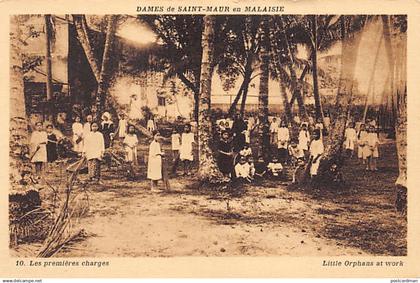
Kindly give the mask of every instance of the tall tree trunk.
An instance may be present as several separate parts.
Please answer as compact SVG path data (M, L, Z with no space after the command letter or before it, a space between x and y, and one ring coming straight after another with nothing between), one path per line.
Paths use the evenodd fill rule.
M244 77L240 87L236 96L230 107L228 112L228 116L232 116L235 113L237 105L241 97L242 97L241 106L241 112L243 115L243 110L245 106L244 103L246 102L246 98L249 86L251 80L252 70L252 58L253 56L250 50L249 52L246 63L244 68L245 72L244 73Z
M241 115L244 116L245 109L246 105L246 101L249 88L249 84L250 78L249 78L247 83L244 86L242 97L240 112Z
M95 99L95 107L92 107L92 114L95 120L99 120L103 111L105 110L105 106L106 98L111 77L110 74L110 68L112 49L115 35L118 16L116 15L108 15L107 18L108 22L103 56L101 67L100 77L97 91Z
M307 65L304 69L298 81L296 77L296 90L293 93L290 103L290 107L293 107L294 100L296 99L298 105L300 117L303 118L304 121L308 121L308 116L305 105L304 104L304 97L303 92L304 90L303 86L305 77L309 68ZM291 78L294 79L296 76L296 73L294 69L292 70L294 71L290 70L291 74Z
M373 67L371 74L368 87L368 92L366 96L363 115L362 122L363 123L365 123L366 118L368 109L370 95L369 95L371 90L373 86L374 78L375 76L377 63L382 42L383 38L383 36L381 36L377 49L374 60ZM372 89L372 97L374 97L374 93Z
M345 25L345 21L351 21L353 16L342 16L342 35L343 41L342 45L341 66L341 72L339 82L339 86L335 106L332 112L332 117L335 119L329 135L325 148L324 160L322 161L320 170L324 172L329 169L329 167L332 162L336 162L340 163L343 141L344 143L344 134L347 122L348 114L351 106L355 64L358 54L358 50L362 32L355 34L346 33Z
M22 46L21 39L20 21L19 16L15 15L10 17L10 63L9 67L10 75L10 100L9 145L9 163L11 183L14 184L20 180L20 172L24 163L24 155L28 148L28 125L26 115L23 77L22 70L22 60L20 46Z
M214 32L215 18L211 15L206 15L203 20L204 22L204 28L202 36L202 56L200 82L200 90L198 130L199 160L199 178L202 182L217 183L223 180L223 175L219 170L213 156L213 153L210 146L210 142L212 139L212 121L210 116L211 102L211 89L213 69L214 43Z
M45 43L46 41L45 50L45 63L46 71L45 69L46 75L46 95L47 107L46 111L47 119L51 122L53 121L54 113L55 112L53 106L51 105L51 101L53 97L52 71L51 47L52 28L51 23L51 15L44 15L45 35Z
M268 114L268 94L269 90L268 86L269 82L269 26L267 15L262 17L261 27L262 29L261 33L260 66L260 76L258 108L259 112L258 111L260 125L259 134L259 155L264 157L265 160L268 161L270 154L270 148Z
M396 187L396 209L406 214L407 204L407 91L406 80L407 40L406 33L397 33L395 43L395 52L393 46L393 39L391 36L391 29L390 16L385 15L382 16L383 26L383 31L387 56L392 78L391 87L391 94L393 107L392 108L395 112L395 126L396 142L398 161L399 174L395 183Z
M323 114L320 96L319 91L318 79L317 60L318 39L317 30L317 17L318 16L315 15L311 16L311 24L313 41L312 60L312 64L313 86L313 91L315 103L316 119L323 118Z
M100 78L100 71L98 65L98 63L96 59L89 39L88 30L86 23L85 15L72 15L75 28L77 33L77 37L83 49L88 62L93 74L98 82L99 82Z

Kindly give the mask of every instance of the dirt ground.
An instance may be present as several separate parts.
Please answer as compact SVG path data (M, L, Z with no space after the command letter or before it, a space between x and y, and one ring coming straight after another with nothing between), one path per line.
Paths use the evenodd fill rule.
M145 168L141 166L139 181L128 181L120 172L104 170L102 185L89 186L87 194L89 210L81 216L77 226L85 229L86 237L63 248L57 255L61 257L89 256L102 257L132 257L213 256L283 256L384 255L407 255L406 233L407 219L395 212L393 183L398 173L394 144L388 142L380 146L381 157L378 163L379 172L366 172L355 157L344 166L345 187L322 190L291 188L287 183L278 181L266 181L259 186L247 185L242 188L240 196L229 198L224 194L196 188L194 177L179 177L171 179L171 190L150 191L148 182L145 178ZM21 256L33 254L40 244L22 244L10 252ZM56 171L48 176L52 182L58 180L60 173Z

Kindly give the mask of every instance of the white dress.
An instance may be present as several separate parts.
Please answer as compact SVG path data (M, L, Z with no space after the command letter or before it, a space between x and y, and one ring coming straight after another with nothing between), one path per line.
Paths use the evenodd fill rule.
M94 132L90 132L85 136L84 141L83 152L85 153L87 160L96 159L97 159L101 160L103 154L105 150L104 138L102 133L98 131Z
M172 134L171 137L171 142L172 150L178 150L179 152L180 148L180 134L176 133L177 134Z
M148 131L153 132L155 129L155 125L154 121L150 119L150 120L147 121L147 129Z
M290 138L290 136L289 129L285 127L280 127L279 129L278 127L277 138L278 142L277 147L280 148L287 149L288 147L288 142Z
M245 162L247 163L241 164L239 163L235 165L235 171L236 177L240 178L246 178L250 177L250 167L249 163Z
M310 149L310 154L313 159L319 155L322 155L324 152L324 148L323 144L322 139L318 139L320 140L314 140L311 142ZM319 157L316 162L312 162L310 169L310 174L313 175L317 175L317 174L321 159L321 157Z
M181 160L186 160L193 161L193 149L194 135L191 131L190 133L183 133L181 137L180 157Z
M137 160L137 151L138 139L136 135L137 134L127 134L124 139L125 148L126 154L126 161L131 162L136 162Z
M298 142L298 148L302 150L308 150L308 146L309 146L310 139L308 131L301 130L299 133Z
M86 137L91 131L91 123L87 122L83 125L83 137Z
M148 165L147 174L147 178L153 180L158 180L162 179L162 162L161 153L162 155L160 144L157 142L153 140L149 148Z
M127 134L127 120L123 119L121 119L120 121L119 119L118 130L118 137L120 138L124 138Z
M47 137L47 133L44 131L36 131L32 133L30 141L31 149L32 154L36 151L36 152L33 157L32 156L31 162L47 162L47 155L46 144L48 139ZM38 145L41 147L37 150Z
M83 138L83 126L81 123L77 122L76 122L72 124L73 142L74 147L74 151L78 152L82 152L83 148L83 139L79 139L82 138ZM79 140L81 141L78 142L77 144L77 140Z
M354 150L356 141L357 141L357 137L356 130L353 128L347 128L345 131L345 137L344 148L347 149Z

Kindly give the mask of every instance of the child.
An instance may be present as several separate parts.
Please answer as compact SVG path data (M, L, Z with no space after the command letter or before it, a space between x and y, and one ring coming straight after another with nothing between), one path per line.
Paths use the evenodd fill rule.
M124 139L127 133L127 125L126 115L123 113L121 113L119 117L118 127L117 131L119 140L120 139Z
M319 129L320 131L321 139L322 139L324 131L324 125L322 121L322 118L318 118L317 121L317 123L315 125L315 129Z
M180 142L181 136L178 132L176 128L174 128L172 132L171 138L171 142L173 161L172 174L175 175L176 175L176 171L180 160L180 155L179 151L181 146Z
M270 124L269 132L270 130L270 143L274 145L276 144L278 139L277 140L277 135L279 127L277 121L276 117L275 116Z
M35 169L37 177L40 178L42 174L43 164L47 162L47 152L46 145L48 140L47 133L43 130L43 126L42 122L37 122L35 125L36 130L32 133L30 141L31 152L32 152L30 160L35 164Z
M267 172L267 164L262 156L259 156L255 165L255 176L258 177L262 178Z
M148 163L147 174L147 178L151 180L151 190L153 190L157 187L158 181L162 179L162 159L163 153L161 150L160 140L160 136L158 132L156 131L154 132L153 133L153 140L150 145L149 148Z
M99 127L98 122L91 122L91 131L86 135L84 139L84 143L83 152L87 160L88 164L88 168L89 180L93 182L100 183L101 161L104 155L105 147L104 138L102 133L98 131Z
M125 137L123 143L126 153L126 160L130 167L129 172L129 178L132 179L134 178L134 166L137 165L137 151L138 139L133 125L129 125L128 129L128 133Z
M233 167L233 148L229 133L228 131L223 131L218 146L218 165L219 169L224 175L229 176L231 175Z
M376 132L374 127L370 126L368 132L366 141L366 148L368 151L367 155L368 157L368 165L366 169L367 170L373 171L377 171L377 159L379 156L378 146L379 144L378 136Z
M278 158L274 156L272 159L272 160L267 166L268 171L273 177L277 177L281 174L283 167L281 163L279 162Z
M248 157L252 155L252 151L250 147L249 148L249 144L246 143L243 148L239 153L241 156Z
M103 135L105 145L105 149L110 147L111 145L111 141L113 137L114 133L114 127L113 123L111 119L111 114L108 112L104 112L101 118L102 120L101 124L101 128L100 130Z
M282 121L277 133L278 141L277 147L278 149L278 157L281 162L286 162L288 154L287 153L288 147L288 143L290 139L290 133L285 121Z
M250 165L247 161L246 157L242 156L241 157L239 161L240 162L235 165L235 170L236 180L237 180L241 182L249 183L253 180L252 179L250 175Z
M307 124L303 123L299 132L298 141L298 148L304 151L305 156L309 148L310 139L310 135L307 126Z
M79 154L81 154L81 153L83 149L83 125L81 124L81 120L79 116L76 116L75 119L74 123L72 124L73 142L73 150Z
M250 175L251 179L254 179L256 171L256 170L253 157L251 156L249 156L248 159L248 163L250 166Z
M86 117L86 121L83 126L83 137L86 137L87 136L90 131L91 133L91 124L93 120L93 119L92 115L87 115Z
M50 124L48 124L46 128L47 134L47 146L46 144L47 152L47 159L48 163L52 163L58 159L57 145L58 141L57 135L53 133L53 126Z
M183 132L181 138L180 155L180 159L183 163L184 167L184 176L187 175L191 175L191 167L193 160L193 151L194 135L191 131L191 129L190 125L186 125L184 128L184 134Z
M147 130L150 132L154 132L155 130L155 125L153 115L151 115L147 122Z
M354 128L354 124L352 121L349 125L349 126L345 131L345 138L344 147L349 154L350 158L352 158L353 157L354 147L357 140L357 136L356 131Z
M290 155L292 159L292 165L293 165L299 160L304 160L305 157L303 149L300 148L295 140L293 140L290 144L288 150Z
M310 165L310 174L311 178L312 178L317 175L319 166L320 165L320 161L324 152L324 148L322 139L321 138L321 130L319 129L315 129L314 132L314 137L311 143L310 148L310 161L309 159Z
M357 136L358 150L358 158L361 159L362 159L362 164L366 164L366 160L367 156L366 157L367 149L367 144L366 146L367 137L368 133L367 133L365 124L362 124L361 123L359 132Z

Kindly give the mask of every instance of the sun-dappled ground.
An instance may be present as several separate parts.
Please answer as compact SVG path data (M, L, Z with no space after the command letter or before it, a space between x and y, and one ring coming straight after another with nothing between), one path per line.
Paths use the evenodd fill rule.
M170 180L172 190L152 192L146 179L144 164L140 167L138 181L128 181L121 172L107 169L103 172L103 185L87 185L87 193L82 196L87 199L89 210L81 213L80 222L75 224L86 231L84 238L66 245L57 255L66 257L79 256L150 256L154 257L189 256L233 256L246 255L259 256L380 255L407 255L407 219L394 210L394 182L398 174L394 143L386 142L380 146L381 157L378 163L379 172L367 172L356 158L347 161L343 169L345 184L342 188L316 189L292 187L286 182L268 180L258 185L252 184L244 186L236 196L230 197L219 191L197 187L194 177L175 177ZM40 244L20 244L17 249L11 250L11 254L32 255ZM57 184L60 179L59 169L47 176L51 183ZM144 155L146 147L142 146L140 155Z

